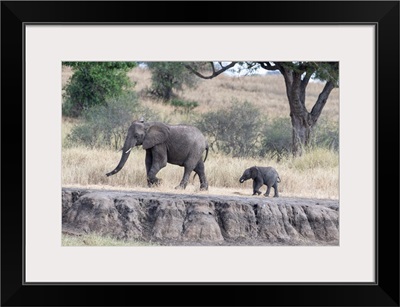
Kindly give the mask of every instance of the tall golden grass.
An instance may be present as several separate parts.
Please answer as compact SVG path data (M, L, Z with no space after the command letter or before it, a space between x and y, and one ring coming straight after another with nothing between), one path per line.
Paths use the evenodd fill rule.
M287 157L279 161L267 158L234 158L210 152L205 164L209 185L209 191L199 191L199 181L198 177L193 181L192 176L186 189L182 191L173 188L179 184L183 174L183 168L169 164L159 172L158 177L162 179L162 185L151 189L147 187L144 159L145 152L140 148L134 149L124 168L114 176L108 177L104 175L116 167L122 153L111 150L80 147L71 148L62 147L62 186L75 186L94 187L104 189L119 189L168 192L177 193L193 193L235 195L243 195L247 196L252 194L252 179L240 185L239 179L245 169L254 165L275 167L280 175L282 181L279 186L281 197L305 197L339 199L339 154L326 149L311 149L302 156L297 158ZM270 118L290 116L283 79L281 75L233 77L223 75L211 80L201 80L196 88L185 88L179 94L182 99L197 101L200 105L194 111L200 114L220 108L228 108L233 101L247 101L259 107L260 112ZM184 115L177 113L173 107L156 101L146 95L146 91L151 85L151 76L149 71L137 67L128 74L136 84L134 88L139 94L141 104L156 110L162 120L174 124L185 120ZM339 90L334 88L321 116L332 121L339 121ZM309 83L307 95L307 104L309 108L315 101L323 87L322 83ZM63 141L77 121L63 118ZM66 68L63 71L63 84L67 83L72 71ZM260 190L265 191L265 186Z
M252 194L252 179L240 185L239 179L245 169L255 165L262 166L272 166L276 168L281 178L279 188L281 196L292 197L308 197L337 199L339 195L338 186L338 164L337 153L324 149L317 149L306 153L300 158L289 158L283 159L279 162L264 158L233 158L223 155L210 153L205 163L206 172L209 183L209 191L200 193L210 194L241 195L248 196ZM119 161L121 153L114 151L102 149L91 149L80 147L82 148L65 148L62 152L62 177L63 185L72 187L77 186L97 187L104 189L132 189L136 190L181 193L199 193L199 180L197 175L193 181L193 172L186 190L175 190L183 175L183 168L178 166L169 164L159 172L158 177L162 179L161 185L151 189L147 187L146 175L144 162L145 156L145 151L139 148L134 149L124 167L118 174L108 177L104 174L113 170ZM265 185L261 190L265 192Z

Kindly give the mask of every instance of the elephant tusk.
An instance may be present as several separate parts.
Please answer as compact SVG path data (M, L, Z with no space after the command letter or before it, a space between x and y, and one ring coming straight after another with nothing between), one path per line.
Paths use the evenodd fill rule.
M131 147L130 149L125 152L125 153L129 153L132 149Z

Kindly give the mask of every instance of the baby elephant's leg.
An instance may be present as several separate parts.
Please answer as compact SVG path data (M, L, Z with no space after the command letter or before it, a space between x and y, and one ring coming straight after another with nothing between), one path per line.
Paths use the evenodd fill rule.
M265 194L263 195L267 197L269 196L271 187L268 185L267 184L267 189Z
M276 183L273 185L274 191L274 197L279 197L278 187L278 183Z
M253 180L253 195L260 195L261 193L261 191L259 190L262 185L262 182L256 178L256 179Z

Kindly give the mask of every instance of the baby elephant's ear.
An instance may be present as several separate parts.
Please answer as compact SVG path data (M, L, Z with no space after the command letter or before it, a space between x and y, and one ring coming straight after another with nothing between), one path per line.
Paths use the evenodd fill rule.
M170 128L166 125L162 123L158 123L149 127L143 141L143 149L148 149L153 147L156 145L164 143L168 138L170 134Z
M258 175L259 170L258 169L256 166L254 166L250 168L250 173L252 178L256 178Z

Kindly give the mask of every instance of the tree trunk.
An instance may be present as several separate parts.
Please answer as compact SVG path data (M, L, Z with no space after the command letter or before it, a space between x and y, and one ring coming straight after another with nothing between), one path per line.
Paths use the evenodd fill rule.
M312 127L309 124L307 118L304 118L304 116L300 116L291 112L292 132L292 151L294 155L299 156L303 154L303 149L307 147L310 143L311 131Z
M282 67L280 70L283 75L285 80L286 90L290 108L290 114L292 125L292 151L293 155L298 156L302 155L304 149L310 145L310 142L313 128L317 122L320 115L326 103L330 93L334 87L334 82L328 81L319 96L310 113L308 112L305 105L306 89L311 76L309 73L302 73L291 70L286 70Z

